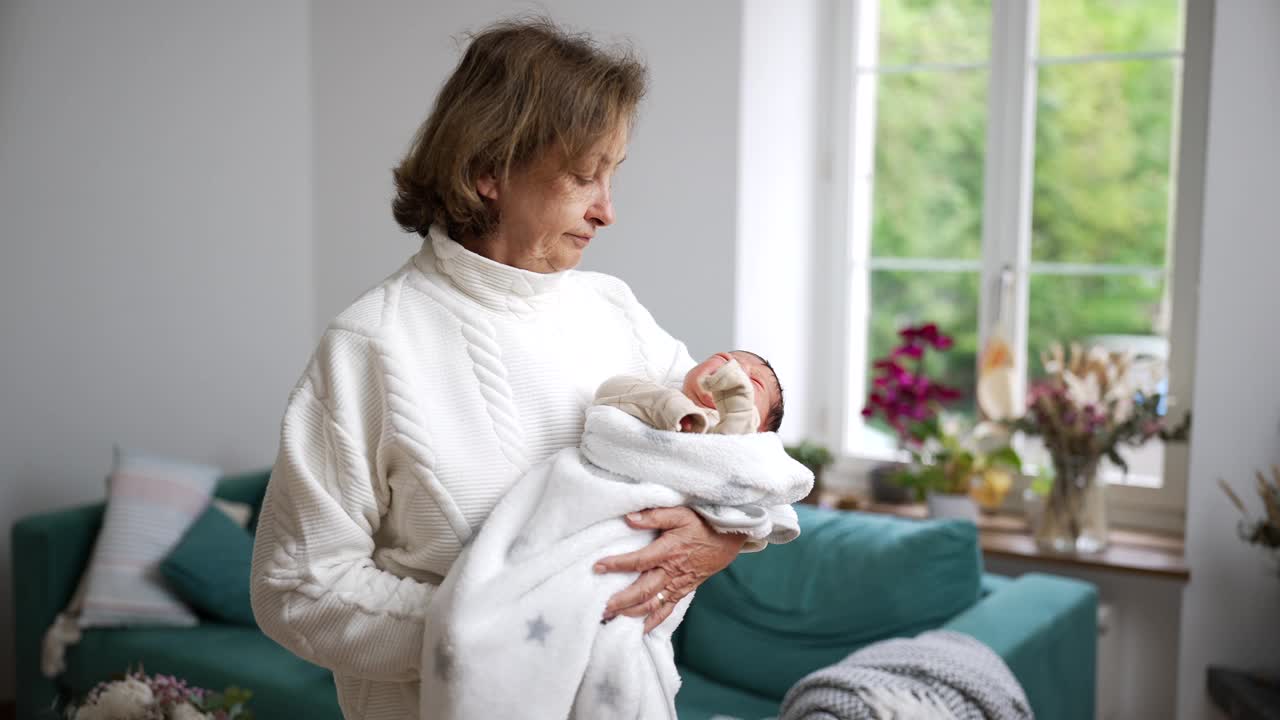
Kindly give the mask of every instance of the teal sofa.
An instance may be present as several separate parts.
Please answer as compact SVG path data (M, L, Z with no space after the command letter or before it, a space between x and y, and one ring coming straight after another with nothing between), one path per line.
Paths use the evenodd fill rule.
M802 676L874 641L942 627L967 633L985 642L1004 658L1025 689L1039 720L1093 718L1097 599L1093 586L1073 580L1035 574L1012 579L983 574L975 527L963 521L916 521L798 506L803 532L797 542L742 557L703 586L674 640L684 683L677 699L681 720L708 720L715 716L755 720L774 717L786 689ZM27 517L12 529L19 719L55 718L54 705L131 666L180 676L195 684L216 689L235 684L252 689L257 718L341 719L329 672L294 657L256 629L207 622L191 629L133 628L88 630L67 656L68 669L55 682L40 676L39 661L43 633L73 594L102 520L102 504ZM223 478L215 493L221 497L260 506L268 473L260 472Z

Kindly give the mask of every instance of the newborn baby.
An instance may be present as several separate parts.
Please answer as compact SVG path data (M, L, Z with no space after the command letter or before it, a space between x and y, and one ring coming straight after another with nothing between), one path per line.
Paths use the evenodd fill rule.
M420 675L422 720L469 720L476 717L675 718L674 701L680 682L670 638L692 601L692 592L676 600L664 622L646 633L645 618L620 615L601 623L609 598L634 583L639 572L596 573L592 567L602 558L638 551L653 541L655 531L632 528L622 519L628 513L655 507L689 506L718 531L746 534L744 553L795 539L800 529L792 504L810 492L813 474L787 455L775 431L782 419L782 390L768 362L750 352L716 353L687 373L680 390L637 377L612 377L598 388L595 406L587 409L581 441L528 470L504 495L460 555L427 606Z
M779 380L768 362L756 354L745 351L735 351L728 353L716 353L693 368L685 376L681 391L641 378L620 375L605 381L597 390L595 404L616 407L657 429L693 433L740 434L778 431L783 417L783 395Z

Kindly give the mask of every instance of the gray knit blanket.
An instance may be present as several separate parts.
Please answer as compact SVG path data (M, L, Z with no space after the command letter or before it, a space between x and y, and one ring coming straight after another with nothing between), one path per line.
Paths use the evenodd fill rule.
M1030 720L1034 717L1023 690L1001 658L987 646L967 635L950 631L932 631L910 639L894 639L867 646L838 663L816 671L798 681L784 697L779 720L926 720Z

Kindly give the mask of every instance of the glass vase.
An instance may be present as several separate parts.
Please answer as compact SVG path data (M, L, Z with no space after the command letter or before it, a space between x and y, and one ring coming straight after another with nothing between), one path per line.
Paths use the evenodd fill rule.
M1104 482L1098 472L1100 457L1056 457L1052 458L1055 468L1055 478L1040 515L1035 534L1036 542L1041 548L1060 553L1097 553L1107 546L1107 523L1104 498L1105 492Z

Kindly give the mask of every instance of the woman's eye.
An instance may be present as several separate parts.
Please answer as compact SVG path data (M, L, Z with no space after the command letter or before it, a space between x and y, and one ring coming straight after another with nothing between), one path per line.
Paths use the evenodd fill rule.
M590 185L594 181L593 177L576 174L574 176L576 183L583 186Z

